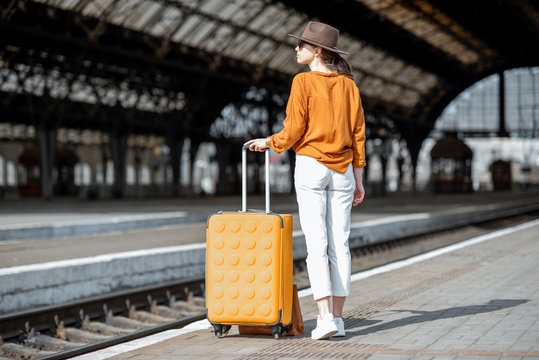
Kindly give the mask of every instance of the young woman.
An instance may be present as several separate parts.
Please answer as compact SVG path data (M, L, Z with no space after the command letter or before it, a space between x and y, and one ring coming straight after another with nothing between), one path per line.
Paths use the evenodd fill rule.
M351 207L361 203L364 197L364 190L362 182L362 168L366 165L364 148L365 136L364 116L358 88L354 83L350 65L339 54L347 54L336 48L339 31L329 25L310 21L301 36L289 35L299 40L295 50L298 64L307 64L312 71L298 74L294 77L286 111L283 130L267 138L254 139L245 143L251 151L263 151L270 147L279 154L293 146L296 153L295 184L301 226L305 236L308 255L306 261L313 295L318 307L317 325L310 336L314 339L323 339L332 336L345 336L342 312L345 300L350 292L351 267L348 240L350 229L350 217ZM332 310L329 306L332 299Z

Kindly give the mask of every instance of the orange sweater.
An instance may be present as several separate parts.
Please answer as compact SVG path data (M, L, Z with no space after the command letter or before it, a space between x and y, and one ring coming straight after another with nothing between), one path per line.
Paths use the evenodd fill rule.
M335 72L328 74L314 71L297 74L294 78L286 110L286 117L284 121L284 129L270 137L270 145L277 154L294 146L295 153L312 157L327 167L341 173L346 171L350 163L356 168L365 166L365 121L359 91L353 80Z

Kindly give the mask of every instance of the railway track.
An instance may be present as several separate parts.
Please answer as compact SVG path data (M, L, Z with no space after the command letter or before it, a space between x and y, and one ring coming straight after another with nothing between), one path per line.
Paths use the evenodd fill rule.
M203 277L113 293L60 305L0 316L0 360L9 359L40 359L49 360L64 359L133 340L170 329L179 328L198 320L205 318L204 281ZM539 218L539 211L526 214L430 233L352 249L352 271L357 272L419 254L508 226ZM294 264L294 282L301 288L306 288L309 284L304 262L300 260Z

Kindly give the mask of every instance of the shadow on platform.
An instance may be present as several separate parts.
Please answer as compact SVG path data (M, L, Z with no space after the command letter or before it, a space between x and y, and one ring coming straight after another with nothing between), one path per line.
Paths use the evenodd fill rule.
M433 311L403 310L390 310L393 312L412 312L414 315L401 319L395 320L355 331L347 331L347 337L371 334L383 330L389 330L408 325L438 320L448 319L457 317L491 312L513 307L529 302L530 300L497 299L489 301L489 303L480 305L461 306ZM371 320L360 321L358 325L362 327L367 325L364 323ZM349 318L345 320L345 327L347 322L354 318Z

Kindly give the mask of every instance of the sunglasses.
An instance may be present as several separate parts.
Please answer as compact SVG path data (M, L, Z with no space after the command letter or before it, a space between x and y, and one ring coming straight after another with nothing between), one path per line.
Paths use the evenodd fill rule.
M303 45L307 45L309 44L301 40L298 40L297 45L298 48L301 49L305 46Z

